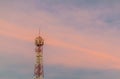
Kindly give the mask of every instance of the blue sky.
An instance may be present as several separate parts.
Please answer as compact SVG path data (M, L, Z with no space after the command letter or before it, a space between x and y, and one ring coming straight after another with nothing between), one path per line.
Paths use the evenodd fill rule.
M12 1L6 0L2 0L0 3L0 59L0 79L32 79L33 75L34 66L35 60L34 43L34 39L38 34L38 28L41 27L41 36L45 39L44 52L44 65L45 79L101 79L119 79L120 77L119 72L120 74L120 55L119 50L120 44L119 39L120 41L120 13L119 9L120 5L120 0L10 0Z

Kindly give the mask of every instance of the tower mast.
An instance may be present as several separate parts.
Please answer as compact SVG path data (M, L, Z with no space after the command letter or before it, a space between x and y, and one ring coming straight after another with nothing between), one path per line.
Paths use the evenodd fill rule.
M36 37L35 42L36 48L35 49L36 55L36 59L34 71L34 79L44 79L43 65L43 49L44 41L42 37L40 35L40 28L39 30L39 35L40 36Z

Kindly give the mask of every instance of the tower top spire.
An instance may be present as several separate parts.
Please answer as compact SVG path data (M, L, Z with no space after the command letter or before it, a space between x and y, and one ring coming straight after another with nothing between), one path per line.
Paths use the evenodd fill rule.
M35 39L35 45L38 46L43 46L44 45L44 41L42 37L40 35L40 27L39 30L39 34Z
M39 29L38 35L40 36L40 26Z

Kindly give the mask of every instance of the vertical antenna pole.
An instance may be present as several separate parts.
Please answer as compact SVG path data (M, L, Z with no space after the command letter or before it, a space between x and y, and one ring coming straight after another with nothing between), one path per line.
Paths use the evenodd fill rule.
M39 36L40 34L40 26L39 28Z

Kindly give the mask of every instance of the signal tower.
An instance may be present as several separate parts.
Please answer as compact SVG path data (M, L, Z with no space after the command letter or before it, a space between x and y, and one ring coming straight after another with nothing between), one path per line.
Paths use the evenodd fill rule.
M44 42L43 38L39 35L39 36L35 38L35 42L36 48L35 49L36 55L36 59L34 71L34 79L44 79L43 65L43 48Z

